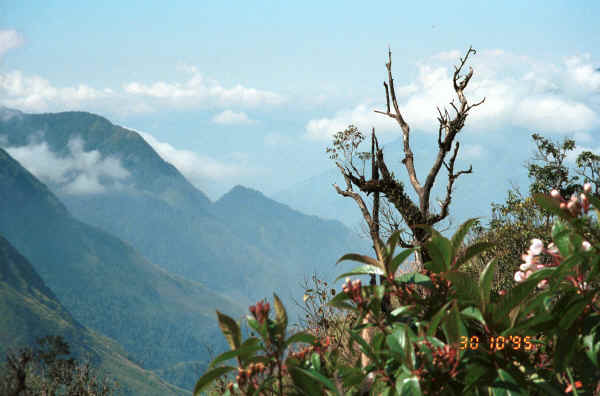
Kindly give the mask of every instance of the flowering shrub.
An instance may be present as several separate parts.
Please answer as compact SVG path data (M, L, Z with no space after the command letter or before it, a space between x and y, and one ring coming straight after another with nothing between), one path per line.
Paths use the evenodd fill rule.
M460 244L476 219L466 221L449 241L431 227L425 226L432 236L423 247L432 258L421 272L397 274L397 269L416 249L408 249L394 255L399 235L394 233L385 244L383 260L355 254L344 255L339 261L352 260L363 264L337 278L369 274L382 275L382 284L365 286L358 280L347 280L342 289L330 302L332 306L352 312L357 319L347 330L348 335L368 359L363 368L341 360L327 339L318 339L306 333L295 334L286 339L287 316L279 299L274 295L275 319L269 319L269 303L260 303L250 309L249 325L261 338L251 337L242 343L239 327L231 318L218 313L219 323L232 350L217 357L196 385L195 395L206 389L212 381L237 368L218 364L236 358L238 375L228 386L226 394L252 395L330 395L355 394L365 392L377 395L455 395L600 394L600 308L598 304L598 276L600 269L600 231L594 227L586 216L591 206L600 209L600 200L590 196L587 184L580 199L565 200L554 192L549 196L535 195L536 202L559 217L552 229L553 243L545 249L542 240L534 239L515 276L516 285L500 293L493 293L492 288L496 259L490 260L476 280L460 269L470 260L491 247L490 243L478 243L463 249ZM365 327L374 328L374 335L368 342L360 336ZM395 302L391 313L381 309L384 298ZM548 254L554 259L550 265L540 265L540 254ZM291 350L297 342L309 345L299 350Z

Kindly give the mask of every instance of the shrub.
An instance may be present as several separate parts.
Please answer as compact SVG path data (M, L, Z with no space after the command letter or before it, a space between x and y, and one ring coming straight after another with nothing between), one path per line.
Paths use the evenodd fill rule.
M360 266L338 278L368 274L382 275L382 284L365 286L358 280L347 280L343 288L329 303L356 316L356 320L345 331L368 359L362 367L341 358L328 337L318 338L304 331L286 338L287 315L279 299L274 295L275 318L269 318L270 304L263 301L250 308L249 325L259 335L242 342L239 327L231 318L218 313L219 324L231 348L212 362L208 370L197 382L194 393L199 394L216 379L237 370L237 376L228 383L225 394L260 395L336 395L369 393L379 395L409 394L413 395L564 394L600 394L600 310L598 302L598 275L600 271L600 231L585 217L592 203L598 213L600 200L585 194L568 202L553 192L551 197L536 194L536 202L559 217L552 229L553 245L544 250L542 241L534 240L515 276L517 284L495 293L492 288L497 259L490 260L476 279L460 268L493 245L483 242L466 247L460 245L476 219L466 221L449 241L430 226L424 226L432 235L423 247L431 257L422 271L396 275L396 270L415 250L409 249L394 255L398 237L397 232L387 240L383 261L356 254L345 255L340 259L362 262ZM390 298L397 303L389 313L381 309L383 298ZM373 328L373 336L367 342L360 334L367 327ZM545 266L536 258L542 254L550 255L553 261ZM238 367L220 365L235 357ZM302 350L293 349L296 343L307 344Z

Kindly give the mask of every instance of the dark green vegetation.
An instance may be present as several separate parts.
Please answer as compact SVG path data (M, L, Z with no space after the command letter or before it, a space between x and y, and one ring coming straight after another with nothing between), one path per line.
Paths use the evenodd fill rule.
M243 310L231 300L213 292L200 284L171 275L148 261L127 244L99 229L89 226L74 218L52 193L4 151L0 149L0 232L29 260L45 282L71 314L82 324L118 341L133 359L149 369L169 367L179 362L197 360L205 355L204 343L212 344L216 329L213 307L221 306L235 316Z
M182 394L183 391L165 383L155 374L142 368L128 359L125 350L115 341L89 329L80 324L57 299L25 257L12 247L7 240L0 236L0 355L3 361L10 348L20 348L35 344L36 340L51 335L56 335L65 339L71 346L71 355L83 360L88 359L100 372L115 378L120 385L120 390L126 394L164 395L175 394ZM2 360L0 374L5 387L8 383L4 375L15 377ZM8 390L0 386L0 394L9 394ZM13 351L13 357L20 358L18 351Z
M514 272L521 262L521 255L526 252L533 238L542 239L546 244L552 242L551 230L556 216L535 202L533 196L538 193L549 194L551 190L557 189L566 199L582 190L583 183L590 182L594 187L591 194L596 197L600 197L600 157L588 151L580 153L576 161L576 175L572 175L564 162L568 152L574 150L576 146L574 140L566 139L560 145L534 133L532 139L536 145L536 152L532 161L525 166L530 180L529 195L523 195L518 188L509 189L505 202L501 204L492 203L492 218L484 228L478 220L469 235L470 242L494 242L494 247L481 255L480 259L468 269L474 274L478 274L492 258L497 257L497 270L495 276L494 287L496 291L504 289L513 284ZM591 216L592 220L596 221L598 217Z

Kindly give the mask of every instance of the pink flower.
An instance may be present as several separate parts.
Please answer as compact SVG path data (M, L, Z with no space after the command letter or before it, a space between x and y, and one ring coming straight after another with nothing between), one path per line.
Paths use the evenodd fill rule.
M589 194L591 191L591 183L587 182L589 183L585 183L583 187L583 190L585 194Z
M547 287L548 283L549 282L545 279L541 281L540 281L537 286L539 288L543 288Z
M589 251L591 248L591 244L587 241L583 241L582 244L582 246L585 251Z
M532 254L536 256L540 254L541 254L542 251L544 247L543 241L542 241L539 239L532 239L531 241L531 245L529 250Z
M517 282L521 282L525 280L526 279L525 274L521 271L517 271L514 276L515 281Z

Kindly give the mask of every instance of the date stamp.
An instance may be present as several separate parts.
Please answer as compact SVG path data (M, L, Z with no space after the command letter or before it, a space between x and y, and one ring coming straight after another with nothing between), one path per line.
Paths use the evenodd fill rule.
M526 351L535 350L536 348L531 336L498 336L496 337L491 337L487 340L483 340L489 347L489 351L498 351L507 348L511 348L515 350L522 350ZM461 335L459 345L459 350L477 350L480 346L480 338L477 336L466 337Z

